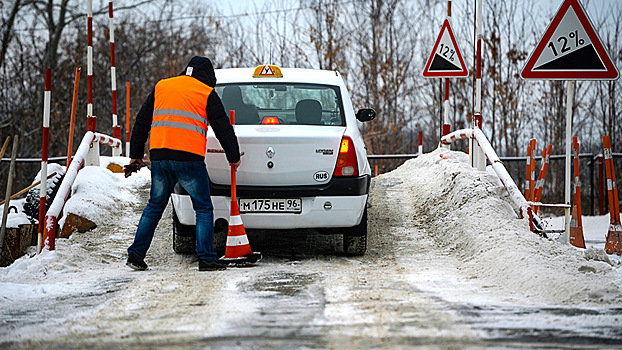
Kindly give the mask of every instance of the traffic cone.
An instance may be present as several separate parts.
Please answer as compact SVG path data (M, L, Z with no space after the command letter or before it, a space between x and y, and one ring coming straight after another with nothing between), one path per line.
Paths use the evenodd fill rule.
M237 200L233 199L231 203L231 210L225 254L220 260L230 265L239 266L247 266L257 262L262 258L261 253L252 251L246 233L239 211Z
M573 208L572 215L570 223L570 242L573 246L586 249L584 240L583 229L579 223L577 206L575 205Z
M610 140L608 135L604 135L603 138L604 153L607 181L607 186L609 202L610 216L610 224L606 240L605 251L609 254L615 253L618 255L622 255L622 225L620 219L619 203L614 168L611 145Z
M224 256L219 259L231 266L249 266L259 261L262 257L261 253L252 251L243 224L239 211L236 195L236 169L231 164L231 208L226 247ZM234 114L231 112L231 119L234 120Z

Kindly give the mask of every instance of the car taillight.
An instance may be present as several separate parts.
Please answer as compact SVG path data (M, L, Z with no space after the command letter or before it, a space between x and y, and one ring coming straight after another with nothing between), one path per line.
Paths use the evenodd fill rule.
M358 176L358 164L355 150L354 145L352 141L348 136L344 136L342 139L337 160L337 164L334 172L334 176Z
M280 123L277 117L273 117L267 116L263 118L262 123L263 124L268 124L272 125L276 124L280 124Z

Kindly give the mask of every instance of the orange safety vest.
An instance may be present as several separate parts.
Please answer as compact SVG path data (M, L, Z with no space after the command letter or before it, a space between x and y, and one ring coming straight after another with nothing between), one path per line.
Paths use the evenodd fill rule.
M150 150L162 148L187 152L205 156L207 139L208 121L206 109L208 98L213 89L196 79L185 75L161 80L157 83L155 89L154 108L150 134Z

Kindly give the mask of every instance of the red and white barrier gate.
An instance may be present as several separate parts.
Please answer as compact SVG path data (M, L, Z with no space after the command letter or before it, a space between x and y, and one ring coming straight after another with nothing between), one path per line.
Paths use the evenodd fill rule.
M62 210L69 195L73 184L90 148L93 143L100 143L109 145L116 148L121 148L122 144L120 140L103 134L87 131L70 165L69 165L64 178L59 187L57 194L50 207L41 226L44 226L43 237L43 245L42 249L55 250L55 241L57 229L57 222Z
M446 144L453 142L460 139L469 139L473 137L477 142L487 158L502 183L508 192L511 199L518 208L517 214L520 219L526 216L530 219L530 227L534 232L541 233L544 227L542 222L538 215L534 214L529 204L503 165L501 161L491 145L483 133L478 127L474 129L464 129L455 131L441 138L441 143Z

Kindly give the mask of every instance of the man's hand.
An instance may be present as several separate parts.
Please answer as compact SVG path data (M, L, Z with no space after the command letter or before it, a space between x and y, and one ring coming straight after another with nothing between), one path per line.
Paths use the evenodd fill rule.
M144 164L142 160L143 159L131 159L130 163L124 167L125 177L128 178L133 173L138 171Z
M232 167L233 167L236 172L241 163L241 158L238 162L234 163L230 163Z

